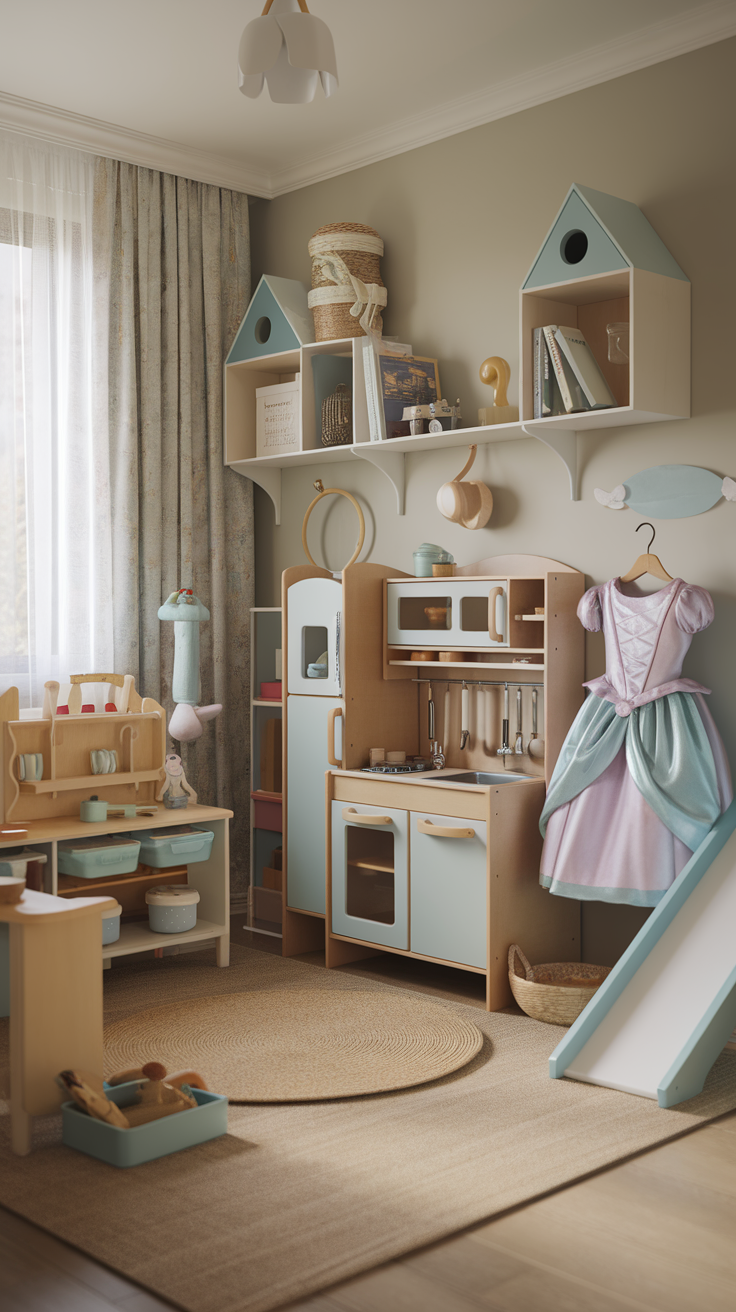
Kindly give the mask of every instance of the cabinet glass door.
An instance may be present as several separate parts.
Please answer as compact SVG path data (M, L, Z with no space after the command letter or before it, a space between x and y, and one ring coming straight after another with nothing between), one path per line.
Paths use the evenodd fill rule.
M331 926L333 932L366 941L401 948L408 948L407 845L407 812L361 804L332 802L332 893Z
M485 822L411 812L411 951L459 964L486 968L487 912L487 863Z
M509 632L507 598L507 580L473 580L466 582L455 578L409 582L387 582L387 629L389 645L428 649L490 648L509 645Z

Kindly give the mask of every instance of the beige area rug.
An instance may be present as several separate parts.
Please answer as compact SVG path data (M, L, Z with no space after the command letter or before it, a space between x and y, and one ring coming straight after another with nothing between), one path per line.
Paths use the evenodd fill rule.
M191 1312L261 1312L310 1293L557 1188L736 1108L736 1053L719 1057L703 1094L676 1109L662 1110L653 1102L614 1091L547 1077L547 1060L562 1031L516 1015L488 1013L435 998L435 1004L478 1025L484 1032L483 1050L461 1070L434 1083L407 1090L342 1101L230 1106L228 1136L128 1171L117 1170L61 1146L57 1116L39 1124L35 1151L25 1159L14 1158L8 1149L9 1117L0 1115L0 1203ZM227 991L258 996L274 988L291 991L298 1009L301 990L366 991L367 980L235 946L230 971L217 970L211 953L182 955L136 965L115 964L105 984L107 1020L115 1021L152 1006L197 999ZM390 985L374 984L372 990L388 999L397 991Z
M293 989L267 989L257 993L217 995L156 1007L107 1025L105 1029L105 1076L158 1060L170 1071L186 1069L201 1072L209 1088L237 1102L289 1102L346 1098L406 1088L433 1081L468 1064L483 1046L483 1033L469 1018L406 991L327 990L301 988L296 1008Z

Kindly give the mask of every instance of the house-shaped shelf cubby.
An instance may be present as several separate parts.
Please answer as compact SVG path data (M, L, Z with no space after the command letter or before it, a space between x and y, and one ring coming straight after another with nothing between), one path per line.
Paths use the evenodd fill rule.
M572 500L578 497L577 450L580 432L687 417L690 413L690 283L636 204L573 184L524 282L520 294L520 420L515 422L398 438L387 442L370 441L362 351L364 337L314 343L306 287L300 282L263 275L246 313L225 365L224 462L262 487L273 501L276 524L280 523L281 469L293 465L332 462L357 456L377 466L395 488L398 514L404 514L405 454L534 437L555 450L568 470ZM618 403L615 407L535 418L533 402L533 330L553 323L581 329ZM256 389L298 378L300 382L296 449L258 455L256 439ZM318 415L321 394L318 376L327 377L330 371L314 368L315 358L334 357L334 375L341 360L346 381L352 379L353 443L323 448ZM629 324L629 364L609 362L607 324Z
M569 468L573 496L576 490L576 434L580 431L688 417L690 413L690 283L636 204L577 185L572 186L522 286L520 297L520 416L525 431L553 446ZM551 324L564 325L581 329L619 405L615 407L534 419L533 397L533 329ZM629 364L610 363L608 356L607 324L629 323Z

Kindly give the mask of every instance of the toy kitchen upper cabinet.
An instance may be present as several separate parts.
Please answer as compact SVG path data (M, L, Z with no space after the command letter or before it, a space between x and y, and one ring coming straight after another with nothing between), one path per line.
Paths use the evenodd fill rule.
M441 579L425 579L388 580L387 585L387 639L390 647L471 649L505 647L509 646L508 579L469 579L453 577Z

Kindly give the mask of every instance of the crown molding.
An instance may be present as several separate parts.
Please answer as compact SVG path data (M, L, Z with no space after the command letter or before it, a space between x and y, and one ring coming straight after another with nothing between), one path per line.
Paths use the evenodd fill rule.
M337 149L271 174L272 198L431 143L675 57L736 36L736 0L716 0L673 18L657 23L495 85L486 90L445 104L394 124L391 128L365 135Z
M77 149L240 192L256 197L271 198L273 194L269 173L248 167L247 161L195 149L180 143L142 133L0 91L0 127Z
M647 27L505 81L498 82L481 92L454 100L370 134L362 135L343 145L285 169L266 171L249 165L247 160L214 154L0 91L0 127L63 145L267 199L343 174L675 57L736 36L736 0L714 0L678 16Z

